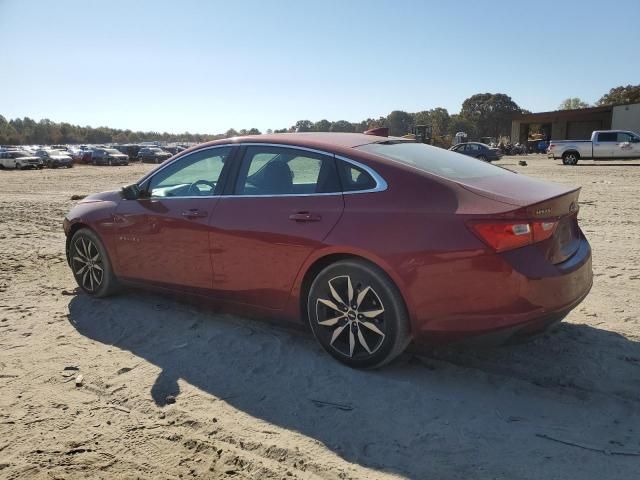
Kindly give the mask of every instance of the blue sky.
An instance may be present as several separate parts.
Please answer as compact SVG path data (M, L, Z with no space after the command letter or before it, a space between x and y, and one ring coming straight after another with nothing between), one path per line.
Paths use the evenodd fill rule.
M394 109L417 111L441 106L456 114L463 100L475 93L500 92L510 95L518 104L535 112L555 109L563 99L573 95L592 103L614 86L640 83L640 1L471 1L295 0L194 1L74 0L0 0L0 113L8 118L27 116L84 125L176 132L219 133L232 128L284 128L301 119L357 120L389 114Z

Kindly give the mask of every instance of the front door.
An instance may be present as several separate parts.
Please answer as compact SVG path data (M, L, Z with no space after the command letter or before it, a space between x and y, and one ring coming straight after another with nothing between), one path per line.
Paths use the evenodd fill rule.
M117 255L118 274L126 278L168 285L185 289L196 288L210 289L212 285L212 273L209 240L209 224L223 187L222 182L228 168L226 162L230 155L232 147L224 146L200 150L182 157L162 168L142 184L143 196L136 200L123 200L116 211L117 241L116 251Z
M221 297L238 302L278 309L284 308L294 281L303 263L315 248L319 247L340 218L344 205L334 157L305 150L280 146L256 146L246 147L232 194L220 198L211 226L211 247L213 255L214 289Z
M614 153L615 158L640 158L640 138L628 132L617 132L617 142Z

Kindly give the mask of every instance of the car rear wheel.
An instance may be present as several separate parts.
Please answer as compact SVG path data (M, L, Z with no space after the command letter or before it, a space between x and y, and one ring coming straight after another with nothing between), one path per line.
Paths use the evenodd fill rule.
M579 159L579 155L575 152L568 152L564 154L563 154L562 158L564 166L565 165L575 165L577 164Z
M342 363L355 368L377 368L389 362L403 352L411 339L408 316L404 302L396 286L381 269L364 261L354 259L336 262L323 269L315 278L309 291L307 306L309 323L316 338L327 352Z
M113 273L109 258L102 242L94 232L83 227L73 235L69 245L69 263L77 283L84 292L95 297L105 297L117 291L117 280Z

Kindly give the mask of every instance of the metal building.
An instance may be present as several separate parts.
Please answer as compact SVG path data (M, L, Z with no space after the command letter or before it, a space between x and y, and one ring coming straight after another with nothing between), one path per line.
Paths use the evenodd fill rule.
M629 130L640 134L640 102L635 104L615 105L569 110L562 110L518 115L512 119L511 142L525 143L532 133L539 132L545 140L564 140L589 139L593 130L603 130L612 129Z

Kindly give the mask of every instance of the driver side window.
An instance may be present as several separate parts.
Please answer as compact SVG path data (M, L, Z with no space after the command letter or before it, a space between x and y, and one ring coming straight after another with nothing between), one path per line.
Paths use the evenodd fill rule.
M202 150L188 155L182 158L161 170L151 178L147 191L150 198L155 198L207 196L220 195L219 181L225 162L231 153L231 147L221 147Z

